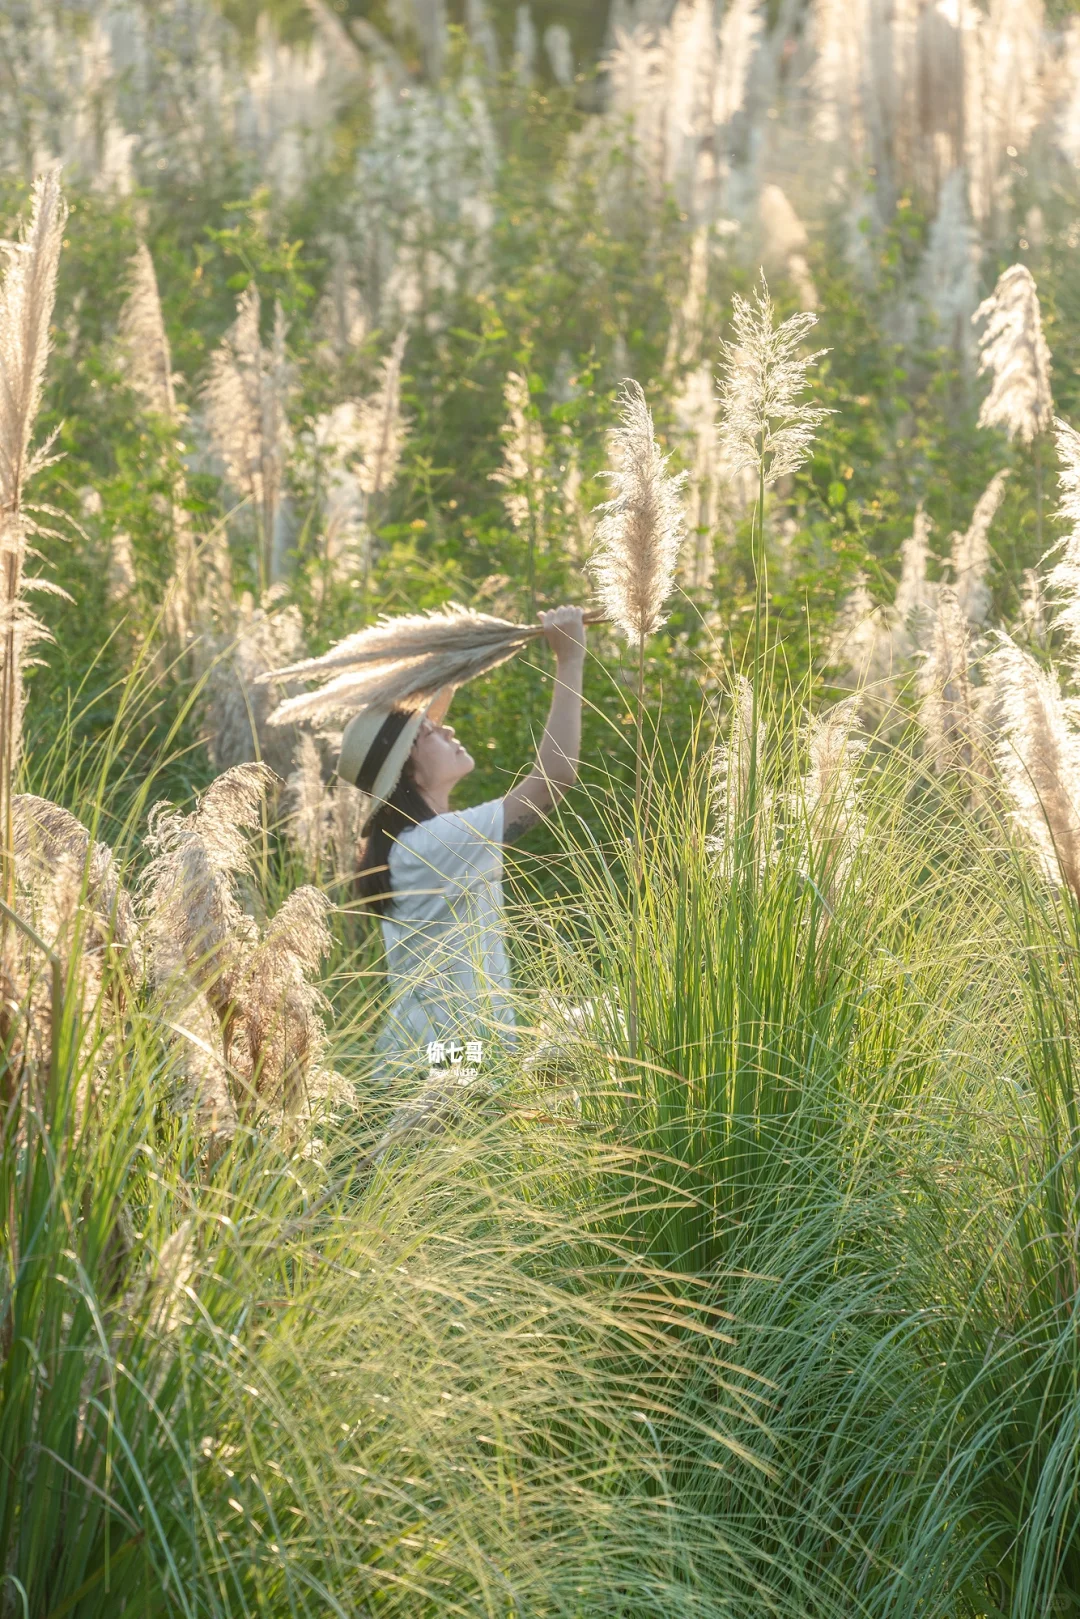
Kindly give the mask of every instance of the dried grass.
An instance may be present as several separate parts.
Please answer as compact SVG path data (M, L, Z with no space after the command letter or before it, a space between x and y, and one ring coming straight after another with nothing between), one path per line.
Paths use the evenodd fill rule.
M383 614L375 625L341 641L322 656L289 664L260 677L260 684L272 679L281 681L328 674L333 677L320 689L286 700L270 715L270 726L344 717L367 705L418 708L445 686L456 687L502 664L543 631L540 626L523 626L452 603L439 610L391 617Z
M990 743L985 708L987 689L974 686L971 677L973 654L968 620L955 589L945 585L940 590L932 637L919 674L920 707L919 719L924 731L924 756L931 769L940 777L952 772L964 775L973 792L990 777Z
M273 1107L295 1115L309 1098L313 1084L322 1082L320 1060L325 1044L321 994L306 980L329 948L326 897L313 888L299 888L289 896L262 932L240 904L236 878L250 871L247 837L260 823L263 800L275 776L265 765L248 763L223 773L207 790L194 811L185 817L160 804L151 814L148 842L155 853L143 876L142 896L153 953L153 973L161 995L175 1004L190 984L204 997L217 1019L230 1104L241 1117ZM201 1100L202 1111L223 1106L217 1091ZM211 1070L217 1057L216 1041L211 1048Z
M1063 553L1046 577L1054 601L1053 626L1062 631L1066 652L1075 670L1080 659L1080 435L1063 419L1055 419L1056 442L1060 465L1059 480L1062 496L1057 515L1071 524L1070 533L1053 548Z

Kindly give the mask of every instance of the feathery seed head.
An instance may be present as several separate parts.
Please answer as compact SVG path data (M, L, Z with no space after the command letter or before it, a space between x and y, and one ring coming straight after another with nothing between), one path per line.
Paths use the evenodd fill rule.
M1005 469L996 474L977 502L969 527L965 532L952 534L952 564L955 593L961 609L970 624L976 626L984 624L992 598L986 579L990 558L988 535L991 524L1002 502L1009 471Z
M720 444L732 474L747 466L762 467L766 486L798 468L806 460L816 429L832 410L802 402L799 397L807 386L807 371L827 350L801 356L797 350L818 319L812 311L801 312L776 325L774 309L763 272L752 304L735 293L732 299L734 341L720 344L726 368L719 390L721 410Z
M269 580L274 528L291 437L286 411L293 385L292 369L285 355L285 320L280 304L276 305L273 338L269 348L263 348L260 335L260 296L253 283L237 298L237 318L211 357L209 376L203 391L206 425L215 452L221 457L229 483L254 503L260 525L263 579Z
M23 793L12 798L13 846L17 902L56 951L67 960L77 951L82 998L88 1012L94 1005L98 990L105 987L114 1003L122 1006L128 987L142 976L142 950L132 898L122 884L113 851L104 843L93 841L87 829L74 815L50 801Z
M1053 670L1044 670L1032 656L999 631L997 647L987 660L987 670L997 701L1001 736L994 756L1001 779L1012 802L1012 816L1037 855L1045 875L1052 883L1065 885L1080 903L1080 734L1076 731L1074 707L1064 697Z
M527 377L511 370L503 392L508 415L502 430L504 441L502 467L488 475L491 481L507 486L503 502L512 525L519 530L527 529L532 521L542 522L544 502L544 467L546 443L542 427L529 410L530 391Z
M902 627L908 627L912 619L918 619L933 609L937 589L927 579L927 564L931 554L929 540L932 526L920 500L916 512L912 535L901 544L901 573L894 604L896 615Z
M857 699L850 698L810 721L803 732L810 765L803 777L794 808L804 822L809 848L809 872L831 908L865 837L865 819L858 801L858 764L867 744L859 734Z
M1062 498L1055 515L1072 524L1070 533L1051 550L1061 550L1061 557L1047 575L1047 584L1055 600L1054 626L1063 630L1066 650L1074 661L1080 656L1080 435L1063 419L1055 419L1056 443L1060 463L1059 482Z
M120 315L119 338L128 384L141 395L150 409L169 419L175 418L176 404L171 365L171 352L163 317L153 259L145 243L141 242L130 263L130 291Z
M296 606L275 607L275 589L265 594L262 607L256 608L247 593L235 611L232 630L208 642L218 653L209 671L203 715L203 730L215 767L220 771L261 756L286 775L291 767L291 739L284 733L268 729L280 696L267 672L293 660L305 650L301 614Z
M991 372L993 379L990 392L980 408L978 425L1003 427L1010 441L1017 437L1026 444L1050 425L1053 409L1050 378L1052 358L1042 330L1041 314L1035 281L1025 265L1015 264L1001 274L993 293L978 306L972 318L975 322L985 319L987 324L979 341L980 361L977 374Z
M10 834L10 794L21 745L23 702L23 671L30 645L47 637L46 628L26 604L27 587L45 588L45 581L24 578L28 539L37 529L23 502L27 480L50 461L51 440L32 454L29 446L42 393L59 257L67 211L59 186L58 169L53 168L38 176L33 185L31 215L18 241L4 245L8 263L0 287L0 559L3 589L0 593L0 711L5 716L0 731L0 836L4 838L2 879L6 899L11 899Z
M766 744L766 731L762 722L758 720L755 750L754 741L754 692L750 679L738 673L734 678L733 699L726 740L715 748L711 763L712 802L716 830L705 838L705 849L717 859L724 860L728 857L739 821L748 813L751 770L755 756L759 772ZM771 808L771 796L762 790L759 777L756 790L757 804L757 820L760 824Z
M640 642L665 622L664 606L673 586L677 557L685 536L685 517L681 498L687 474L670 475L665 471L669 456L662 453L654 437L652 418L639 383L629 379L624 385L619 425L611 432L616 464L606 475L616 490L615 497L596 508L602 515L596 530L597 546L588 564L605 610L631 642Z
M296 768L288 779L291 810L288 825L290 838L310 873L317 875L330 856L334 877L343 882L354 873L361 826L370 803L359 789L335 775L329 786L324 780L319 746L311 734L305 731L300 737ZM334 754L340 752L341 734L324 733L323 740Z
M259 825L262 801L274 775L262 764L244 764L224 773L208 788L192 814L180 816L159 805L151 818L151 846L157 850L144 875L143 895L154 946L155 977L163 1005L178 1009L170 1021L188 1046L186 1065L203 1112L216 1111L228 1127L233 1094L220 1095L220 1071L227 1072L238 1102L246 1113L274 1104L294 1113L303 1099L311 1069L324 1048L323 997L306 979L329 949L328 899L314 888L298 888L284 902L263 933L240 906L234 877L250 868L245 834ZM202 995L218 1021L221 1045L200 1041L189 1020L197 1017ZM205 1047L208 1063L191 1055Z
M530 639L528 629L451 602L443 609L395 617L382 614L376 625L345 639L321 657L300 662L272 672L279 679L326 675L333 677L317 690L286 700L269 716L271 726L348 716L365 706L418 708L445 686L456 687L510 659Z
M941 587L930 648L924 655L918 683L921 696L919 719L925 734L925 755L934 772L940 775L955 769L969 769L982 758L982 739L978 710L969 675L971 655L968 621L955 590L948 586Z
M288 824L290 838L311 874L318 875L329 836L332 807L329 791L323 778L322 765L318 747L313 737L306 732L301 735L297 755L297 767L288 779L289 795L292 807Z
M1047 629L1045 600L1042 580L1037 568L1024 569L1018 625L1020 631L1032 644L1045 645Z
M391 487L396 477L409 426L401 410L401 373L408 333L403 328L380 366L380 381L375 393L359 403L358 446L363 460L356 476L361 488L368 497L382 495Z
M870 593L865 572L860 570L855 577L853 587L842 604L829 634L825 656L829 664L848 670L856 687L860 689L873 685L888 674L892 650L892 641L881 606Z
M307 1076L325 1048L325 1029L319 1014L326 1003L319 991L306 980L330 949L331 939L326 920L330 901L314 887L294 889L268 925L261 943L251 952L236 985L236 1021L231 1031L230 1052L249 1110L257 1100L262 1105L281 1105L287 1113L295 1113L304 1100Z
M31 458L29 450L31 434L40 403L49 348L49 327L54 303L57 269L67 211L60 189L58 168L52 168L37 177L33 185L31 215L17 242L4 244L8 262L0 290L0 519L6 524L20 505L25 482L44 461L46 449Z
M147 844L155 853L143 874L142 891L155 953L155 974L160 977L176 963L178 948L183 963L221 1018L233 1000L236 972L254 937L254 925L241 908L232 878L250 869L246 835L260 824L262 802L270 785L278 778L264 764L247 762L227 771L210 785L191 814L181 816L162 803L150 810Z

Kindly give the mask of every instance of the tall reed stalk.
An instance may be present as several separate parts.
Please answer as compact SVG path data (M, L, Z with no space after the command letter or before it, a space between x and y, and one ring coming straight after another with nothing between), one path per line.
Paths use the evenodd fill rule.
M669 457L659 450L644 393L636 380L624 383L619 424L611 433L616 467L607 474L617 493L597 509L603 514L596 530L596 548L590 563L606 613L637 649L637 670L632 872L632 925L629 974L628 1043L631 1061L638 1057L637 980L637 921L644 874L643 855L644 832L642 811L645 698L645 639L666 621L664 606L672 590L679 550L687 535L682 499L687 474L670 475L665 470Z
M17 242L8 246L8 265L0 291L0 606L0 896L9 907L15 902L12 801L22 745L23 670L28 648L47 633L25 602L28 588L46 589L45 582L25 576L30 539L40 529L25 503L26 484L49 460L49 443L32 452L31 439L43 388L58 264L66 213L56 168L39 175L33 186L30 218Z
M765 535L765 500L767 488L781 477L797 470L807 458L816 428L831 411L799 399L807 384L807 371L826 351L801 356L798 348L817 321L816 313L803 311L778 324L763 270L751 303L735 293L732 299L733 340L720 344L725 370L719 390L721 412L719 436L722 454L732 476L748 466L756 469L758 488L752 523L752 560L755 596L751 675L753 706L750 741L751 753L746 826L755 825L758 775L758 723L767 681L769 595Z

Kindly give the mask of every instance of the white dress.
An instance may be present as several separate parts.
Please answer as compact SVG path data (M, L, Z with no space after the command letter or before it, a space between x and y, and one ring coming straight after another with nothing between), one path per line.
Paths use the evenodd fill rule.
M437 815L402 833L392 844L388 863L392 896L381 919L391 1005L374 1047L380 1061L373 1077L384 1082L427 1068L428 1041L517 1041L503 926L503 798L497 798L470 808Z

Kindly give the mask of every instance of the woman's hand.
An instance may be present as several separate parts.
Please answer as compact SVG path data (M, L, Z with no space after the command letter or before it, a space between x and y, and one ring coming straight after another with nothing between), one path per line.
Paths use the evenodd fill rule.
M539 621L543 626L545 639L561 663L564 659L579 658L583 660L585 651L585 628L583 620L583 609L578 606L564 605L557 608L541 611Z

